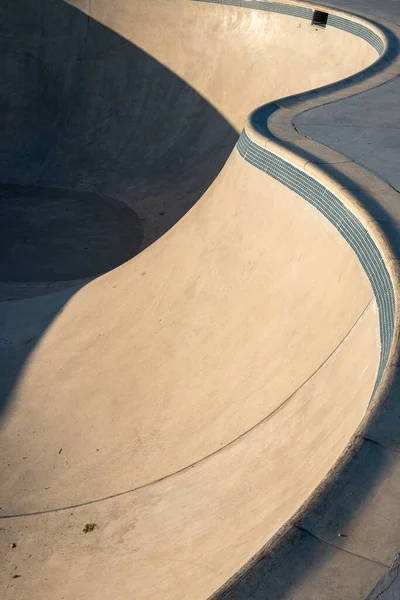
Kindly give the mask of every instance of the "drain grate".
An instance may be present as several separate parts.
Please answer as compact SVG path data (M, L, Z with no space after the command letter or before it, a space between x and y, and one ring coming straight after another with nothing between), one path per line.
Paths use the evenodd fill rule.
M321 27L326 27L328 17L328 13L316 10L313 12L312 25L315 25Z

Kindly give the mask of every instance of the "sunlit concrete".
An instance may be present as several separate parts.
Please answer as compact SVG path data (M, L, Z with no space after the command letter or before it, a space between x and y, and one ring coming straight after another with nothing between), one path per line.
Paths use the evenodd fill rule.
M100 193L133 209L143 223L143 252L93 281L78 281L59 292L51 287L26 299L2 302L5 404L1 424L2 496L5 598L193 598L207 598L235 574L293 517L339 459L363 418L374 387L380 351L377 309L371 286L355 254L331 223L293 192L242 160L233 146L249 112L265 102L337 81L376 61L376 51L361 39L333 28L318 30L302 19L241 8L182 0L108 3L95 0L90 5L53 3L45 15L32 9L33 25L15 37L44 61L44 73L64 74L66 107L56 102L43 74L37 87L33 68L21 67L22 48L12 44L8 92L26 79L30 84L27 104L10 103L1 174L6 184ZM53 26L62 21L65 41L55 50L44 35L28 38L38 15ZM42 136L46 125L52 143L40 153L28 145ZM381 565L365 574L364 587L369 591L385 569ZM94 532L82 533L85 523L95 523ZM64 49L72 38L74 53ZM21 142L30 150L21 157ZM37 120L26 118L28 108Z

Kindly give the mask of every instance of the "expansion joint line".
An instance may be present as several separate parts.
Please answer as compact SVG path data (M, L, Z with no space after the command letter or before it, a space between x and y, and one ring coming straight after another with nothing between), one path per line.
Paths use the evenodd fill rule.
M345 548L336 545L331 542L329 542L311 532L307 529L303 527L298 525L294 525L294 528L305 534L310 536L315 539L321 543L341 552L369 562L388 569L390 568L390 565L370 558L366 556L353 552Z
M1 515L0 519L6 519L41 515L75 509L113 499L156 485L170 478L175 477L186 472L195 467L204 463L211 458L227 450L255 430L260 427L275 415L281 411L299 391L306 384L319 372L335 353L351 334L372 304L375 298L372 298L368 303L346 334L314 372L304 381L277 407L270 413L252 427L235 438L222 447L212 452L198 460L175 471L150 482L147 482L139 486L100 498L66 506L46 509L38 511L14 514Z

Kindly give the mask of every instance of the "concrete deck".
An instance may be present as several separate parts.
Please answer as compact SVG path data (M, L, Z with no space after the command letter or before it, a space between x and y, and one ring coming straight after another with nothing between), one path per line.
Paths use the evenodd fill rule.
M335 14L343 26L311 27L308 3L281 3L267 12L264 2L192 2L188 0L122 0L111 7L101 0L65 2L59 0L26 8L15 4L2 8L4 61L2 85L5 134L1 142L1 209L12 254L2 270L1 335L1 576L5 599L178 598L358 599L396 597L399 541L399 451L397 269L399 217L398 140L398 49L400 11L394 3L363 0L341 3L363 18Z

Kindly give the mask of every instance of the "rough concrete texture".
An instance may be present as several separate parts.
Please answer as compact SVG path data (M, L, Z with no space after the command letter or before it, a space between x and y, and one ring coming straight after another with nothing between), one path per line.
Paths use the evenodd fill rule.
M398 496L398 454L376 436L398 442L395 422L389 432L383 415L393 414L395 386L375 420L367 421L374 442L352 454L336 484L293 525L292 520L346 450L367 409L378 368L380 348L377 309L371 286L355 255L333 226L295 193L242 160L233 146L249 112L262 103L328 84L358 72L377 59L375 50L361 39L339 29L315 29L304 19L230 6L184 0L75 1L9 2L1 6L2 33L0 176L2 183L2 244L13 251L0 271L5 299L0 305L1 335L1 575L5 600L16 599L208 598L241 569L241 576L220 597L313 600L364 599L389 566L398 545L395 512ZM381 223L389 232L394 198L377 185L390 208ZM247 569L242 567L282 530L278 545L263 551Z

